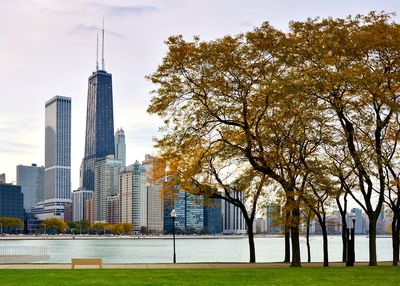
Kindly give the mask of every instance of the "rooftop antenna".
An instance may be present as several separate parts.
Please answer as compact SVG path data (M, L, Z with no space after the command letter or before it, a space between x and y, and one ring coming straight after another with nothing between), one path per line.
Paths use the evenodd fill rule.
M100 70L99 69L98 54L98 34L97 32L97 36L96 51L96 71Z
M104 55L104 19L103 17L103 22L102 37L102 70L105 70Z

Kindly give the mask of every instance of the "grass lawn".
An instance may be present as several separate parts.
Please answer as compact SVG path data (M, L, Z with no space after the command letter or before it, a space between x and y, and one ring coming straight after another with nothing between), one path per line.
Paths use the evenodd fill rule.
M0 270L0 286L16 285L20 286L25 285L37 285L125 285L230 285L334 285L338 286L345 285L398 285L400 281L400 267L395 267L381 266L383 267L327 268L284 268L250 269L169 269L157 270L135 269L87 269L65 270L32 270L4 269Z

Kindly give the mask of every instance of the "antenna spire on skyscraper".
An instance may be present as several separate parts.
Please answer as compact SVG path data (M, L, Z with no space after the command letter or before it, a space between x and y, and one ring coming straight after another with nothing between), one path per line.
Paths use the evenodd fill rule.
M97 36L96 49L96 71L100 70L99 69L98 53L98 34L97 32Z
M103 17L103 21L102 36L102 70L105 70L104 54L104 19Z

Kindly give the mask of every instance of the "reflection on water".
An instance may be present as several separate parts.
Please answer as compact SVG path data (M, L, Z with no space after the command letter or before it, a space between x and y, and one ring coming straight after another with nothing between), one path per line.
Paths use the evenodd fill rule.
M72 257L102 257L105 263L168 263L172 261L172 239L120 239L50 240L14 240L0 241L0 246L47 246L47 252L50 257L49 263L69 263ZM247 262L249 258L247 238L231 239L221 238L209 239L196 238L190 239L176 239L177 262ZM256 248L256 262L279 262L283 260L284 254L284 237L255 238ZM379 261L391 261L392 250L390 237L377 237L377 252ZM340 261L342 249L340 236L329 236L329 261ZM368 261L368 238L364 236L356 236L356 261ZM314 262L322 261L322 236L313 236L310 241L312 258ZM302 261L306 261L306 247L305 238L301 238Z

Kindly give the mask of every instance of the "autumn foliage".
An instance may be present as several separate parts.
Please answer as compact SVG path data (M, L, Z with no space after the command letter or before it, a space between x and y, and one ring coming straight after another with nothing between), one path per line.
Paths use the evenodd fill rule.
M167 167L164 191L173 195L176 186L186 191L211 197L219 195L221 191L226 199L230 190L244 192L251 203L243 213L252 212L261 198L279 187L285 199L285 209L288 213L287 226L290 230L292 250L292 266L300 266L299 224L302 206L308 206L323 226L327 207L345 194L358 202L370 219L370 265L376 265L376 222L390 187L392 197L398 197L398 187L394 185L400 173L398 142L400 131L399 119L400 55L400 26L392 20L392 14L370 12L367 16L360 15L343 19L311 19L301 22L291 22L287 33L277 30L267 22L252 31L211 41L202 41L198 36L189 42L181 36L172 36L166 41L168 52L157 70L147 78L156 85L148 111L161 117L164 121L161 137L156 140L161 162ZM328 265L327 240L324 240L324 266Z

